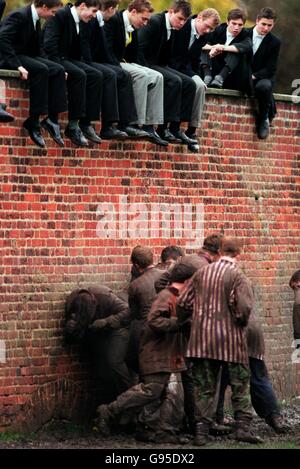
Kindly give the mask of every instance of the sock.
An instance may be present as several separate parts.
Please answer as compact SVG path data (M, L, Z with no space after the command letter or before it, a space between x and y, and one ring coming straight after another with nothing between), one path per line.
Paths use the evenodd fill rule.
M79 125L85 127L87 127L91 125L91 124L90 120L85 118L81 118L79 122Z
M158 134L162 134L167 128L167 125L165 124L159 124L157 128L157 130Z
M32 127L39 127L39 116L35 115L37 116L29 116L27 120L27 124L28 124Z
M58 114L49 114L48 117L53 123L58 124Z
M188 126L188 128L186 132L184 133L188 136L194 135L196 132L196 127Z
M169 129L172 134L176 133L180 131L180 122L171 122L169 128Z
M74 130L79 128L78 120L76 119L72 120L69 120L68 125L68 126L70 130Z
M212 76L212 73L210 67L207 65L202 65L201 68L203 72L204 77L210 75L208 76Z

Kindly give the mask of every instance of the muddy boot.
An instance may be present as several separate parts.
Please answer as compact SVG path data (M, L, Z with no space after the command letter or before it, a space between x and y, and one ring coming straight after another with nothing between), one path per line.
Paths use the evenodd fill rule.
M252 444L256 444L263 443L263 440L258 436L253 433L249 428L249 422L246 423L242 422L244 423L237 422L237 427L236 432L234 436L237 441L250 443Z
M101 434L102 436L107 437L111 435L111 422L113 417L113 413L110 410L108 405L103 404L98 407L96 411L98 415L94 421L94 430Z
M229 434L233 431L231 426L222 424L215 422L214 422L210 428L209 431L209 435L214 436L224 436Z
M278 414L271 414L270 416L265 419L267 424L278 434L282 434L286 433L292 429L283 421L283 420L282 416Z
M201 422L196 424L196 431L195 435L194 444L196 446L204 446L208 441L209 426L207 423Z

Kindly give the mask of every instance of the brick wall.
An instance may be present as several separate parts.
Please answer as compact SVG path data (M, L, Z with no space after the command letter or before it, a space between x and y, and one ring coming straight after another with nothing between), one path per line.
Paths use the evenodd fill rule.
M200 134L201 150L199 154L190 154L184 146L171 146L166 150L145 142L103 142L98 149L75 149L66 141L66 148L60 149L47 138L47 150L33 146L20 125L27 115L28 93L18 80L6 77L2 89L10 110L17 118L13 124L0 126L0 172L1 182L0 205L0 430L33 430L53 416L75 416L88 407L92 393L84 362L79 362L76 349L63 348L61 334L64 300L74 287L95 284L107 284L117 291L125 289L128 281L130 251L138 242L153 245L157 258L162 247L171 242L187 247L200 246L203 235L219 230L243 238L245 245L242 266L255 285L258 313L263 321L267 346L267 361L276 390L281 398L289 398L300 393L300 366L291 362L292 327L291 323L292 293L288 286L289 277L300 265L299 229L300 225L299 204L300 106L292 103L290 97L279 96L277 117L268 140L259 142L254 133L253 103L232 92L212 92L208 94L204 123ZM170 226L166 217L171 212Z

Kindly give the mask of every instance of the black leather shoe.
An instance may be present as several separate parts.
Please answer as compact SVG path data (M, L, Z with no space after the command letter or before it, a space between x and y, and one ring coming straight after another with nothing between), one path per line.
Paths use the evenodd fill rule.
M101 142L101 138L97 135L93 126L91 125L80 125L80 130L81 128L82 133L86 139L93 143L100 144Z
M61 136L60 130L60 126L52 121L51 121L49 117L48 117L41 122L41 126L46 130L57 144L62 147L64 146L64 142Z
M128 136L125 132L113 127L108 127L106 128L101 130L100 135L101 138L107 140L124 140L129 137Z
M190 138L182 131L178 131L174 133L175 137L179 139L181 143L188 145L197 145L198 143L199 142L195 139Z
M40 130L41 130L39 125L35 126L32 126L27 120L23 123L23 127L27 130L32 141L38 146L42 148L46 147L45 146L45 142L41 134Z
M205 75L205 76L203 80L205 85L208 87L211 83L213 79L214 78L210 75L209 74Z
M192 152L193 153L199 153L200 147L198 144L188 144L188 150Z
M134 139L138 139L147 138L149 137L148 133L143 130L136 128L132 126L125 126L123 127L119 127L119 130L126 133L129 138Z
M216 75L210 84L210 87L213 88L221 89L223 88L224 80L222 76L220 75Z
M14 121L14 117L9 113L6 110L6 105L4 103L0 103L0 122L9 122Z
M174 135L167 127L166 129L157 132L160 137L164 140L172 144L176 144L181 143L181 140Z
M89 145L87 140L83 134L80 128L78 127L74 129L71 129L67 126L64 133L65 133L65 136L70 139L73 144L79 147L88 147Z
M154 143L160 146L168 146L168 142L162 139L154 129L152 131L152 129L150 130L146 130L146 133L147 131L149 137L148 137L152 143Z
M269 119L264 119L259 121L258 120L257 129L257 134L259 139L265 139L268 137L269 133Z

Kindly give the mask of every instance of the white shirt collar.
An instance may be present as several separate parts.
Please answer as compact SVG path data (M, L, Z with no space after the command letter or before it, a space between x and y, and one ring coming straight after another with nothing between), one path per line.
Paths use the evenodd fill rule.
M124 10L123 13L123 17L125 29L126 35L130 32L133 32L134 30L134 29L130 23L128 15L128 11L126 10Z
M97 19L100 27L103 27L104 25L104 21L103 14L98 10L96 14Z
M75 6L72 6L71 9L71 13L75 22L76 28L77 33L79 34L79 27L80 19L79 17Z
M264 39L265 35L260 35L257 31L256 27L254 27L253 30L253 39L255 38Z
M228 27L227 26L226 33L226 41L225 45L229 45L231 42L235 37L236 36L234 36L228 31Z
M31 10L32 16L34 27L35 28L36 28L36 24L39 19L39 17L36 9L34 5L35 4L31 4Z

